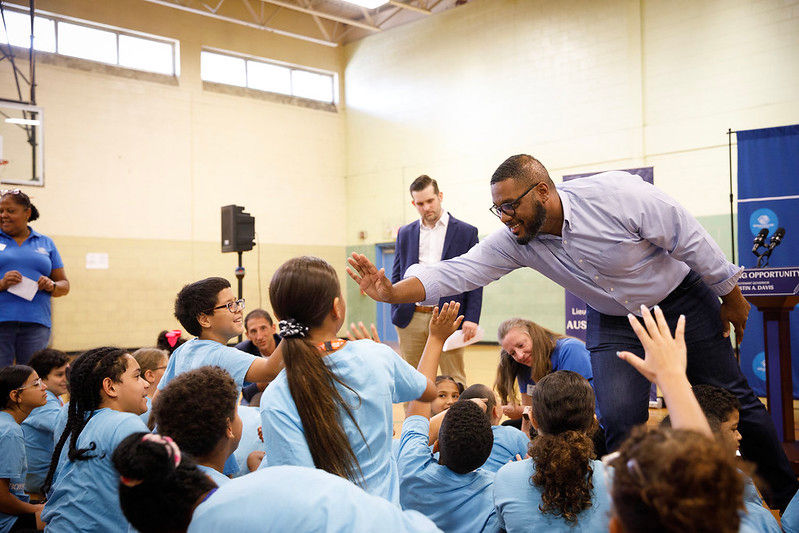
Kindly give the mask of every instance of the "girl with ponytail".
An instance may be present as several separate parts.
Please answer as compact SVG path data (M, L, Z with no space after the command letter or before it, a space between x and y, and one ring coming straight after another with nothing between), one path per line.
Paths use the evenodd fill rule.
M131 433L148 430L138 415L146 410L147 381L141 377L139 365L131 355L119 348L104 347L90 350L79 356L72 364L69 385L70 399L66 425L56 444L43 490L48 497L42 517L51 533L78 531L110 532L123 531L129 526L119 506L118 490L118 476L111 463L111 455L118 444Z
M391 453L393 419L392 404L414 400L431 401L437 396L435 384L413 368L387 346L367 339L346 342L336 337L344 322L346 308L335 270L324 260L313 257L297 257L283 264L274 274L269 289L271 304L279 323L285 369L264 392L260 407L264 440L268 454L264 461L268 466L291 465L315 467L352 481L368 492L399 503L397 466Z
M252 531L279 533L294 531L337 533L370 533L381 530L399 533L431 533L439 531L431 521L415 511L405 511L381 498L369 495L348 481L320 470L289 466L262 469L219 486L199 469L193 459L182 451L170 437L147 433L134 433L123 440L113 453L112 460L118 474L119 499L122 510L132 526L141 533L206 533Z
M595 459L591 436L595 430L594 406L595 402L593 390L586 379L573 371L561 370L544 376L531 392L532 406L529 415L532 424L538 432L538 436L532 440L529 451L530 459L511 463L501 468L496 475L494 486L496 508L508 533L533 530L550 531L592 531L607 531L610 503L604 465Z

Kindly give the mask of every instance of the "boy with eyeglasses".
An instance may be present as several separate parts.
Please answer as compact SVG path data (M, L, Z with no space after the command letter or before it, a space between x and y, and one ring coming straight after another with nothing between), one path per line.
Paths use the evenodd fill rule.
M244 381L255 382L268 382L275 378L283 366L282 354L279 346L269 359L257 357L227 345L227 341L243 333L243 320L244 300L236 299L227 280L220 277L211 277L184 286L178 294L175 303L175 316L187 332L198 337L181 345L172 354L157 389L162 390L176 375L204 366L219 366L231 375L240 393Z

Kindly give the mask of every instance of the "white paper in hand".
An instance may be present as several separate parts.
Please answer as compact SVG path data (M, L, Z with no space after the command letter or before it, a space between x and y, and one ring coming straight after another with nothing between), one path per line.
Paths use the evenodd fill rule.
M447 351L452 350L473 344L483 339L484 335L484 331L482 327L478 325L476 333L472 338L467 341L464 341L463 330L458 330L447 338L443 346L442 351Z
M28 301L32 301L38 290L38 283L30 278L23 276L21 282L8 287L7 291Z

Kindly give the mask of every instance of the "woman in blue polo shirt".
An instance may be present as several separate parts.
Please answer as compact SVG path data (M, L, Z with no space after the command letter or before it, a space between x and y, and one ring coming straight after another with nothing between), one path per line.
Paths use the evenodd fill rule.
M51 297L63 296L69 292L69 282L66 277L63 263L52 239L33 230L28 223L39 218L39 212L25 193L17 189L0 191L0 367L11 365L16 360L16 364L26 364L33 353L46 347L50 338L51 318ZM25 279L33 281L37 286L32 301L13 292L26 284Z
M533 386L546 375L559 370L568 370L576 372L588 380L592 384L592 371L589 353L581 340L556 333L528 320L520 318L512 318L500 323L498 330L498 339L502 348L495 386L503 404L515 404L514 381L518 384L521 395L521 404L505 409L505 414L512 419L521 418L523 407L532 405L531 394Z

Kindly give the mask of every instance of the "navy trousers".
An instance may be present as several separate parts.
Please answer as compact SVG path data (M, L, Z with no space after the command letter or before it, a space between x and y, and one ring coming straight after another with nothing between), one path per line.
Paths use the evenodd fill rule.
M754 394L734 357L730 340L722 336L719 299L695 272L690 272L678 287L659 304L673 332L680 314L686 315L687 375L691 384L708 384L724 388L736 395L742 405L739 428L742 437L741 452L744 458L756 464L756 473L768 486L761 488L767 501L772 508L784 509L799 488L799 484L781 445L778 441L773 423L764 406ZM608 450L612 451L618 448L632 428L647 421L650 383L630 365L617 357L617 351L628 351L643 357L644 351L626 317L604 315L588 307L586 345L591 354L594 386L606 436ZM760 332L750 331L748 335L756 335Z

